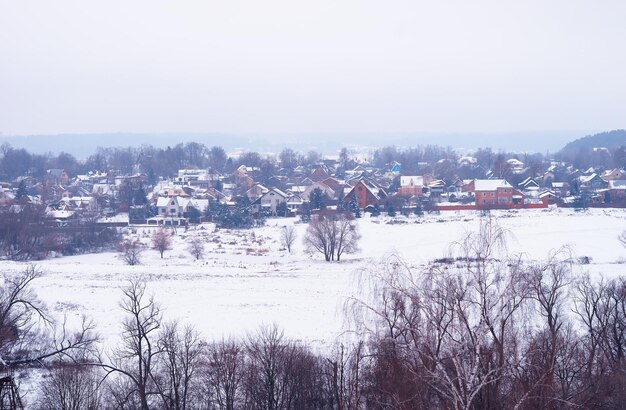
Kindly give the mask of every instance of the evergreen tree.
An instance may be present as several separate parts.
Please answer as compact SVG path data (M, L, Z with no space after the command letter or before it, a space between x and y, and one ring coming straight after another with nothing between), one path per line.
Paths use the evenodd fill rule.
M360 210L356 199L356 195L352 192L348 206L348 210L353 213L356 218L360 218L361 216Z
M372 216L379 216L381 212L380 213L380 208L378 203L376 203L373 207Z
M134 192L133 204L137 206L146 205L148 202L147 195L142 185Z
M280 202L276 207L276 216L286 217L288 212L288 210L286 202Z
M310 200L311 208L314 209L320 209L320 210L325 208L324 199L324 192L318 187L313 190L310 195Z
M22 179L19 184L15 197L16 200L19 200L23 198L28 196L28 193L24 182Z
M308 223L311 219L311 209L310 202L304 202L301 207L301 221L305 223Z
M343 188L340 188L338 195L337 211L339 212L343 212L345 210L344 201L345 197L344 195Z
M214 189L217 191L221 192L223 189L223 185L224 185L222 181L219 180L215 182Z
M391 217L392 217L396 216L396 212L394 207L393 204L389 203L386 206L387 215Z
M147 176L147 182L152 186L156 185L157 179L156 175L153 169L151 167L148 171Z

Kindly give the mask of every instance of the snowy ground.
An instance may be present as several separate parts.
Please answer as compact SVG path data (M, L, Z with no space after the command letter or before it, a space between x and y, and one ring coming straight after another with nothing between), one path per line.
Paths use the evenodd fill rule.
M121 315L118 305L121 295L120 288L133 278L142 277L148 282L148 289L163 306L166 318L193 323L206 337L241 336L263 324L278 323L288 337L302 340L318 348L332 345L344 327L342 307L347 297L356 293L355 274L393 251L415 266L449 254L449 243L461 239L467 232L478 229L480 215L474 211L429 215L424 218L394 218L401 223L389 224L389 219L365 217L358 222L361 235L361 253L346 256L342 263L325 263L321 255L309 255L303 250L302 239L306 226L291 219L272 219L266 227L248 231L215 230L212 224L202 225L198 230L178 230L173 248L161 260L156 250L145 251L140 266L128 266L113 253L56 258L38 263L45 275L34 282L35 290L53 312L60 317L66 314L70 320L76 320L83 314L95 320L100 334L109 345L117 340ZM626 272L626 265L622 265L626 251L617 240L617 235L626 229L626 210L591 210L583 214L564 209L493 212L500 224L512 232L509 249L514 252L522 252L532 259L542 259L552 250L568 244L576 255L592 257L592 264L581 267L594 275L614 276ZM186 251L185 237L201 234L208 239L205 260L197 261ZM295 223L299 235L292 255L281 247L279 239L282 225ZM25 265L3 260L0 264L3 271L21 271ZM149 244L150 230L140 228L136 234Z

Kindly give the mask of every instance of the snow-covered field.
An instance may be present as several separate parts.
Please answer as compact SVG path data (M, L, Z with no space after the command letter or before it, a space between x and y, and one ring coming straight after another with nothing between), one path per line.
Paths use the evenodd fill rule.
M395 252L416 267L449 254L449 243L462 239L465 234L478 228L481 215L470 211L414 218L398 217L393 225L388 218L361 218L358 223L362 237L359 254L348 255L339 263L326 263L320 254L309 255L303 250L302 239L306 226L293 219L271 219L265 227L247 231L216 230L211 224L176 232L173 250L167 251L163 260L155 250L148 250L143 254L141 266L126 266L115 252L57 258L37 263L45 275L34 282L36 292L54 314L76 320L83 314L95 320L99 332L107 344L116 342L122 315L118 306L121 295L120 288L134 278L142 277L147 281L149 290L163 307L166 319L192 323L207 337L242 336L264 324L278 323L288 337L302 340L318 348L332 345L344 327L342 308L347 297L356 294L356 273L374 264L389 253ZM584 214L564 209L492 212L500 224L512 232L509 249L513 252L526 254L529 259L542 259L552 250L568 244L576 256L590 256L592 264L579 267L595 275L613 276L626 272L626 264L622 264L626 251L616 238L626 227L626 210L590 210ZM205 260L197 261L186 251L185 239L191 235L204 235L207 239ZM295 224L298 235L294 251L290 254L280 245L280 229L287 224ZM20 271L25 267L21 263L1 261L3 271ZM146 243L150 243L150 230L139 228L136 232Z

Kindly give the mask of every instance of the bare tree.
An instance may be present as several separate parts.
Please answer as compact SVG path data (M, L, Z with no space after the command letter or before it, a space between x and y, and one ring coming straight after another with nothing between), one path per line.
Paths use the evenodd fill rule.
M143 244L137 239L124 239L118 246L118 251L121 257L127 265L136 265L141 263L140 257L143 252L145 248Z
M160 252L160 257L163 258L164 252L167 250L171 249L172 243L171 235L167 230L163 228L159 228L153 233L152 238L152 248Z
M196 260L203 258L205 250L204 240L200 237L196 236L189 240L187 249L192 256L194 256Z
M233 340L224 340L211 344L206 349L202 374L202 378L206 393L205 396L214 403L217 408L221 410L232 410L242 407L242 400L240 391L244 374L244 363L245 351L242 346Z
M100 379L93 368L81 366L63 364L51 371L51 375L41 384L41 387L37 407L42 409L57 410L96 410L102 408L102 404L100 388Z
M84 318L79 329L73 332L68 329L65 320L58 326L48 314L43 304L37 297L31 287L33 281L41 276L41 272L33 265L29 265L21 274L3 274L0 278L0 371L6 367L12 368L30 364L54 358L64 358L74 361L81 357L91 348L97 337L93 331L94 327L93 323Z
M286 247L289 253L291 253L292 247L297 237L296 231L294 225L287 225L282 228L281 233L281 241L282 245Z
M329 213L327 214L321 214L312 219L307 229L304 240L305 245L310 252L318 252L323 253L326 261L340 260L341 256L345 253L351 253L358 250L358 242L360 238L357 227L350 215L346 215L341 213Z
M282 332L275 326L260 329L257 335L249 337L246 346L247 357L245 378L244 382L245 400L243 408L265 409L272 410L298 408L314 408L313 403L319 399L321 390L317 383L320 372L318 359L305 348L285 339Z
M155 374L156 387L163 402L164 409L183 410L191 407L192 387L192 382L196 375L199 366L202 350L199 335L192 326L188 326L181 330L177 322L172 322L165 325L159 339L158 346L162 354L159 358Z
M122 344L107 361L101 356L96 364L107 372L107 376L112 375L120 376L129 380L132 389L127 395L136 396L142 410L149 410L151 398L156 395L154 383L154 369L156 357L161 353L158 344L158 332L161 327L162 320L161 309L152 296L146 296L146 282L138 281L133 281L123 289L123 298L120 303L120 307L126 315L122 325Z

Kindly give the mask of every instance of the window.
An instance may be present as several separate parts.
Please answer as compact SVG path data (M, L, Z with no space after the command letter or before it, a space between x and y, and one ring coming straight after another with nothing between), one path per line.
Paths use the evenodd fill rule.
M363 187L361 186L360 187L359 185L358 190L360 193L363 189Z
M485 197L486 196L486 192L482 192L482 196Z

